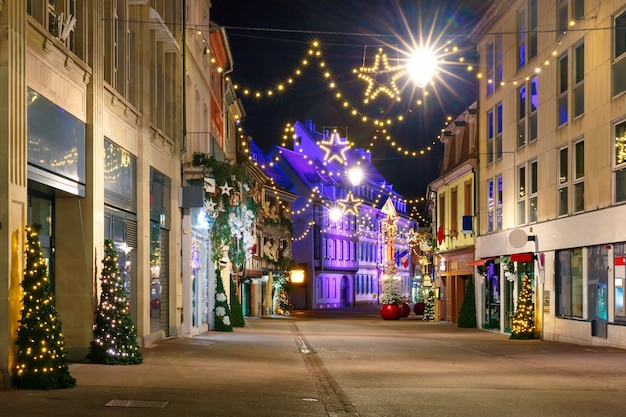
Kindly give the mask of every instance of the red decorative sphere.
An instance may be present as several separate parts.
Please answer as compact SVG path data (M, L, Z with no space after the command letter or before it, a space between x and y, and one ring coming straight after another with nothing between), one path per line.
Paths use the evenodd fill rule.
M423 302L417 302L416 304L415 302L413 309L415 314L418 315L423 315L425 310L425 303Z
M409 316L411 311L411 309L408 303L407 302L403 302L403 303L400 307L401 312L400 315L401 318L405 318Z
M390 303L392 304L385 304L381 305L380 310L381 315L384 320L399 320L401 311L400 306L394 303Z

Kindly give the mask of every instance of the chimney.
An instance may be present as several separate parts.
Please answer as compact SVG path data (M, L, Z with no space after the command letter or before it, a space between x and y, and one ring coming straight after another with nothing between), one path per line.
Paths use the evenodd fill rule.
M315 131L315 126L312 121L311 119L306 119L305 122L305 126L308 131L313 132Z

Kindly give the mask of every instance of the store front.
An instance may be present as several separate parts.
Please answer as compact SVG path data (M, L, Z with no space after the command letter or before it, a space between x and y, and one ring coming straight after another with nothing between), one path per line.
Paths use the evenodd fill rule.
M482 328L490 330L500 330L501 300L501 292L500 271L499 264L495 264L495 260L488 260L484 265L479 272L482 278L483 300L483 307Z
M205 208L190 208L192 223L191 254L191 326L200 333L208 330L210 321L210 313L213 307L214 291L211 291L210 280L210 270L209 265L213 263L210 259L210 255L209 251L210 245L208 230L209 228Z
M169 336L169 256L169 231L171 224L171 218L169 210L170 179L160 172L151 167L150 172L150 332L162 331L165 337Z
M104 187L104 238L113 240L118 257L118 266L131 307L131 315L134 323L137 323L137 302L138 298L137 289L137 222L136 213L137 209L136 196L136 157L106 137L104 143L105 150L104 157L104 175L103 179Z

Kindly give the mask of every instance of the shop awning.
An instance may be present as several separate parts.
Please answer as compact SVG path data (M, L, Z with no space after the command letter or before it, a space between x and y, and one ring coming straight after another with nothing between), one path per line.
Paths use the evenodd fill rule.
M489 257L487 258L482 258L477 260L471 261L467 263L467 266L484 266L485 263L491 260L495 259L495 257Z
M520 253L518 254L511 254L510 258L512 262L532 262L533 258L533 253Z

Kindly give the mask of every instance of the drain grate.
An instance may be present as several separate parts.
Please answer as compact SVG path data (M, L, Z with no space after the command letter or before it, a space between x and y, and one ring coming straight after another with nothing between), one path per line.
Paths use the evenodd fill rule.
M122 400L114 399L105 404L106 407L114 407L137 408L164 408L169 402L155 401L148 401L126 400Z

